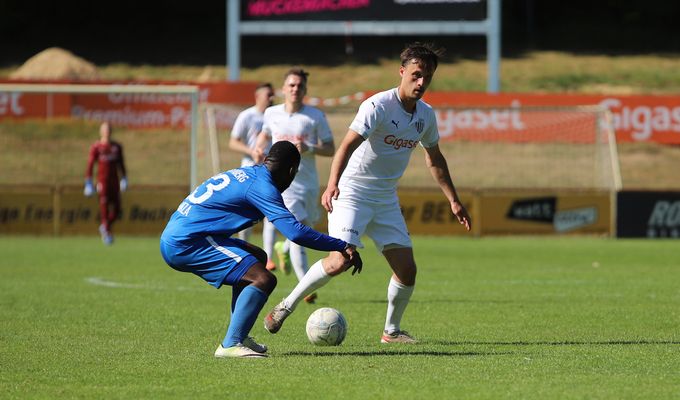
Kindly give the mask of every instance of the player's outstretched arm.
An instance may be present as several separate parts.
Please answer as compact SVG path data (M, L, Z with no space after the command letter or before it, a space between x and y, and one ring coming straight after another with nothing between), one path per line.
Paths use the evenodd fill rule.
M459 199L450 175L447 162L440 150L438 145L434 145L433 147L425 148L426 163L429 169L431 174L440 187L442 191L450 202L452 212L456 217L461 225L465 226L468 231L471 229L471 219L467 211Z

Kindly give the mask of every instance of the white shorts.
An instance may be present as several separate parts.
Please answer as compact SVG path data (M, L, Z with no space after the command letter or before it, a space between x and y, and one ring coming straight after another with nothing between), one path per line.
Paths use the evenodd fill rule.
M319 210L320 204L318 187L317 190L307 190L304 194L296 193L291 193L287 189L282 195L285 205L291 212L299 222L305 222L308 226L312 226L319 220Z
M341 195L337 200L332 200L333 212L328 214L328 231L330 236L335 237L362 248L361 236L365 234L373 240L378 251L382 252L386 246L412 247L411 239L396 196L388 203L381 201L375 201L369 196L360 196L354 195L349 198Z

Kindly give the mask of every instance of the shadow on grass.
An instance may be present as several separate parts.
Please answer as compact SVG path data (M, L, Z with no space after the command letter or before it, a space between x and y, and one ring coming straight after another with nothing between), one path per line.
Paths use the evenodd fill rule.
M513 352L466 352L444 351L387 351L381 350L379 351L361 351L339 352L305 352L301 351L285 352L281 355L294 356L307 356L320 357L331 356L335 357L342 356L424 356L449 357L466 357L489 356L495 356L513 354Z
M632 341L611 340L609 341L505 341L507 342L499 341L432 341L431 344L444 345L498 345L521 346L610 346L633 345L680 345L680 341L672 341L662 340L658 341L642 340Z

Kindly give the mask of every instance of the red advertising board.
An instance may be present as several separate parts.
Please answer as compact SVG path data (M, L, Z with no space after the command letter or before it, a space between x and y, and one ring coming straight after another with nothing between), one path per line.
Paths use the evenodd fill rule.
M514 141L552 140L548 129L543 129L557 114L544 113L540 116L524 114L521 107L530 106L536 107L597 105L610 109L618 140L680 144L680 96L633 95L629 96L607 95L553 94L519 94L505 93L499 94L448 92L428 92L424 99L436 109L440 133L443 139L452 138L454 134L462 135L466 129L481 129L489 132L488 140L502 140L510 135ZM157 94L115 94L101 95L35 94L0 92L0 118L27 118L57 116L70 116L98 120L110 120L116 124L139 128L156 127L171 127L184 128L188 126L190 101L187 95ZM253 92L257 84L252 82L218 82L214 83L195 83L200 89L200 101L205 102L236 105L240 107L251 105L253 101ZM229 129L236 113L228 111L229 115L216 115L218 126ZM188 82L130 82L127 84L187 84ZM511 107L504 110L493 110L493 106ZM119 86L122 82L95 82L114 84ZM462 107L479 109L460 111ZM17 83L15 80L0 83Z

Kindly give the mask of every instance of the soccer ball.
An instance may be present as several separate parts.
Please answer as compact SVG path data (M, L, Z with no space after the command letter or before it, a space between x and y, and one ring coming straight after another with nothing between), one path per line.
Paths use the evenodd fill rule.
M333 308L326 307L318 309L311 314L306 323L306 331L308 338L312 344L320 346L336 346L341 344L346 335L348 327L346 320L341 312Z

